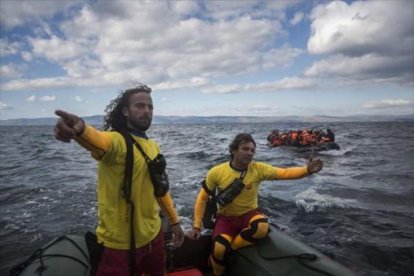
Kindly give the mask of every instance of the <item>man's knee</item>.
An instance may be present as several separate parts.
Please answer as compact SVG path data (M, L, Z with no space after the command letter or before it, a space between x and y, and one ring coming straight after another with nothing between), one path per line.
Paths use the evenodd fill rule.
M261 215L256 215L258 216L253 217L250 223L248 228L244 229L240 234L243 239L249 242L250 242L254 243L263 238L266 237L269 231L269 224L266 218Z
M226 262L230 254L231 250L231 246L230 246L232 238L228 235L224 234L221 234L216 236L213 240L213 252L212 256L215 262L216 262L221 265L225 265Z

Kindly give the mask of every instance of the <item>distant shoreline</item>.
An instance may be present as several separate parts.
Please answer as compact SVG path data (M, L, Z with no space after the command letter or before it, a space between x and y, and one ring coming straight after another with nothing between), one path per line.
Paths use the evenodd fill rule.
M336 116L264 116L260 117L250 116L211 116L207 117L199 116L154 116L153 120L153 124L206 124L229 123L270 123L274 122L283 123L323 123L346 122L397 122L414 121L414 114L409 115L399 116L387 115L366 115L346 116L342 117ZM52 125L56 123L57 118L50 117L46 118L24 118L0 120L0 126L29 126ZM88 124L95 125L102 125L104 116L102 115L97 115L91 116L82 117Z

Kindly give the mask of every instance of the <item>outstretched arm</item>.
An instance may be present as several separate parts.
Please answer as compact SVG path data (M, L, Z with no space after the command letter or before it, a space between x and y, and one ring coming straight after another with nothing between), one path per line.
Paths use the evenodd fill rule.
M111 137L108 133L99 131L96 129L86 124L81 118L74 114L69 113L62 110L56 110L55 114L61 117L56 124L54 130L55 138L61 141L69 143L72 139L76 140L79 144L91 152L93 157L99 160L109 148L111 144Z
M284 179L282 180L295 179L302 178L311 174L317 173L322 169L323 165L323 164L322 160L318 159L313 159L315 158L311 157L310 158L307 165L308 166L298 167L280 168L276 167L276 179Z

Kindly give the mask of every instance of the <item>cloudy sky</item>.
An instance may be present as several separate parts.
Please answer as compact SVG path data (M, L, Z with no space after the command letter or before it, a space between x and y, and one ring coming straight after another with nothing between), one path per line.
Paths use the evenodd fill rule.
M349 1L121 1L90 0L86 1L24 1L0 0L0 67L0 119L21 118L53 117L55 108L64 109L82 116L103 114L106 106L121 90L136 82L148 84L152 89L156 115L195 115L206 116L229 115L280 116L287 115L332 115L341 116L365 114L387 114L402 115L414 113L414 1L393 0Z

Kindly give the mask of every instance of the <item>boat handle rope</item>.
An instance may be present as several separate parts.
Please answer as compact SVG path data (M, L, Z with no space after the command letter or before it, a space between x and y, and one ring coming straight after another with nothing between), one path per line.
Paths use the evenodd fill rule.
M307 262L313 262L317 260L318 260L318 256L316 254L310 253L303 253L294 255L290 255L275 257L271 257L263 255L259 247L257 247L258 253L260 257L266 260L275 260L290 259L294 259L299 263L309 269L320 273L328 276L332 276L334 275L330 273L325 271L311 266L306 263Z
M75 257L70 256L61 254L44 254L45 251L54 244L63 240L66 240L73 244L82 254L90 263L90 260L88 256L82 248L74 241L70 238L66 236L62 236L57 238L47 246L43 248L37 250L25 261L16 266L10 271L10 275L13 276L19 275L23 270L31 264L34 260L39 259L40 265L36 270L39 274L41 276L43 271L47 268L43 261L43 257L62 257L74 260L82 265L87 268L90 268L90 265Z
M45 269L46 271L47 266L43 264L43 262L42 258L47 257L59 257L66 258L70 259L79 263L83 266L88 269L90 267L89 264L88 264L77 258L72 256L61 254L44 254L46 255L41 255L39 258L39 260L41 264L36 270L38 273L39 271L39 276L41 276L41 274Z

